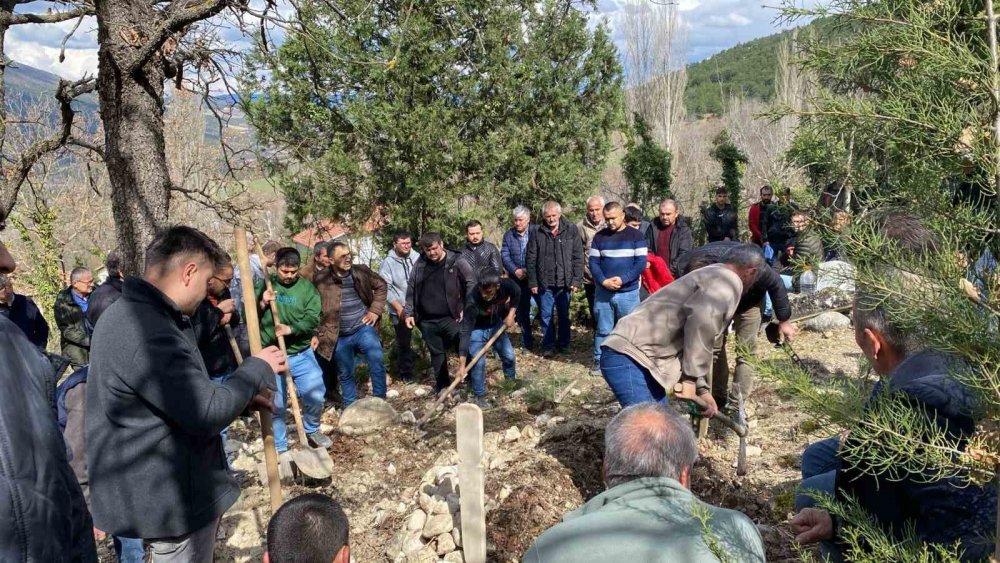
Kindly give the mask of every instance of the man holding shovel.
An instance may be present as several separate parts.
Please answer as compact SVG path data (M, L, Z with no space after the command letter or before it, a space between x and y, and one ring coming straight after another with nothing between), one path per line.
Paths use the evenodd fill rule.
M489 267L478 273L478 288L472 291L467 297L464 311L459 344L459 373L464 373L467 356L476 356L503 324L509 329L514 327L521 291L517 283L508 278L501 279L499 272ZM485 356L471 368L470 373L475 398L473 402L483 410L491 407L486 398L486 363ZM516 375L516 361L515 352L508 336L505 332L495 342L493 347L501 358L504 374L507 379L514 379Z
M322 311L320 294L312 283L300 276L301 256L295 248L287 247L278 250L275 260L276 274L271 274L272 290L265 290L264 283L257 286L258 307L261 315L260 329L262 344L267 347L276 344L278 336L284 336L288 358L288 368L302 403L302 422L311 447L328 448L333 442L319 431L320 418L323 410L326 391L322 371L318 363L311 344L316 329L319 325ZM287 400L284 378L277 377L275 408L273 424L276 450L280 454L288 449L285 419ZM270 305L272 301L276 302L281 324L275 324Z

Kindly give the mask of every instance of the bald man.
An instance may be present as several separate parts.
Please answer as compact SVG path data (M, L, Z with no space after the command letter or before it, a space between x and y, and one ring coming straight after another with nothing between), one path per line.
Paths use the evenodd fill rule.
M605 432L605 454L603 474L607 490L564 517L563 521L541 535L523 558L524 563L554 563L609 560L660 562L714 563L718 561L714 550L720 550L736 562L763 562L765 558L762 540L753 522L742 513L701 502L689 489L691 469L697 458L697 448L691 426L671 406L647 402L626 407L610 421Z

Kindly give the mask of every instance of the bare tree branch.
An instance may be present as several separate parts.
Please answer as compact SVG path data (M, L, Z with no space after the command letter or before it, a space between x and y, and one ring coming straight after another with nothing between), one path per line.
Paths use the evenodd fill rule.
M75 8L61 12L52 12L43 14L31 13L22 13L0 12L0 27L8 27L13 25L28 24L37 24L56 23L95 14L95 9L92 3L88 2L82 2Z
M136 57L132 62L128 74L134 74L140 70L171 36L182 31L189 25L216 15L233 2L232 0L214 0L207 2L197 2L197 0L177 0L167 7L164 21L158 25L152 34L141 47Z

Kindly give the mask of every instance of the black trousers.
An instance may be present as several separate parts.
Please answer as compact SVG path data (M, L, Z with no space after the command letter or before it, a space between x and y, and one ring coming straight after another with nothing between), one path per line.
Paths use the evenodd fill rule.
M585 283L584 286L585 295L588 305L588 310L589 316L587 322L589 328L596 329L596 318L594 314L596 287L594 283Z
M332 356L330 360L326 359L319 354L315 354L316 359L322 371L326 392L326 400L338 404L343 404L343 399L340 391L340 387L338 371L335 359Z
M415 356L412 346L412 330L406 326L405 320L401 319L393 318L393 325L395 333L396 347L397 352L396 359L397 376L406 381L411 381L414 376L413 372L415 360Z
M457 353L460 335L460 325L456 320L449 318L428 320L420 320L419 326L424 342L430 354L432 367L434 371L436 380L435 387L437 391L444 389L451 383L451 378L448 372L447 355L449 350Z

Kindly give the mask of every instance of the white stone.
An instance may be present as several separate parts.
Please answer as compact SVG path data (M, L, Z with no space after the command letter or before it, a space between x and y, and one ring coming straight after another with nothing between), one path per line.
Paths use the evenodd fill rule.
M550 419L546 424L547 428L551 429L561 423L565 422L566 418L561 416L555 416Z
M459 525L454 528L451 533L453 537L456 546L460 548L462 547L461 534L461 526Z
M335 430L335 427L333 425L325 423L320 423L320 432L326 435L332 434Z
M465 563L464 555L462 551L454 551L445 555L443 560L447 563Z
M408 555L406 559L406 563L437 563L438 559L436 552L431 546L426 545L423 549L415 553Z
M425 523L422 533L422 537L429 539L445 533L449 533L454 527L452 514L446 513L442 514L435 514L430 516Z
M508 443L517 441L521 436L521 431L515 426L513 426L507 430L504 435L504 442L508 442Z
M416 417L412 411L404 411L400 417L401 422L408 424L416 424L417 422Z
M406 530L413 532L421 531L427 519L427 515L425 511L421 509L416 509L408 518L406 522Z
M431 497L433 502L431 514L447 514L451 512L448 502L444 498L437 495Z
M512 490L509 486L505 485L501 489L498 496L501 502L508 498L512 492Z
M535 427L531 425L526 425L521 432L523 440L530 441L535 441L540 438L540 434L539 430Z
M393 463L389 463L387 467L387 473L391 476L395 476L397 472L395 465Z
M418 552L424 548L425 544L418 529L417 533L408 534L402 546L402 551L405 555L409 555Z
M747 457L759 457L762 453L762 449L760 446L748 445L746 448Z
M400 501L396 507L396 512L400 514L401 514L405 513L406 509L406 504Z
M458 472L458 468L457 465L446 465L435 468L434 473L434 478L435 482L439 484L442 483L445 478L449 476L457 476Z
M801 323L803 329L810 330L816 332L827 332L836 329L849 327L851 324L850 320L846 315L833 311L828 311L806 320Z
M395 399L399 398L400 394L398 390L393 389L386 392L386 399Z
M374 397L366 397L354 403L345 410L339 421L340 431L351 436L360 436L375 433L399 422L399 415L385 400Z
M417 397L423 397L428 395L430 391L425 387L417 387L414 391L414 395Z
M582 393L583 392L578 389L574 389L576 388L570 390L570 394L575 397L578 396L580 396Z
M437 554L442 556L455 550L456 546L451 533L444 533L435 538Z
M855 269L851 264L841 261L829 261L818 264L816 268L817 272L817 279L816 290L819 291L828 288L835 288L850 293L855 292Z
M527 389L526 387L517 390L512 393L511 392L511 397L518 398L519 398L523 396L527 393Z
M546 413L538 415L535 419L535 424L538 426L545 426L549 420L551 420L552 416Z

